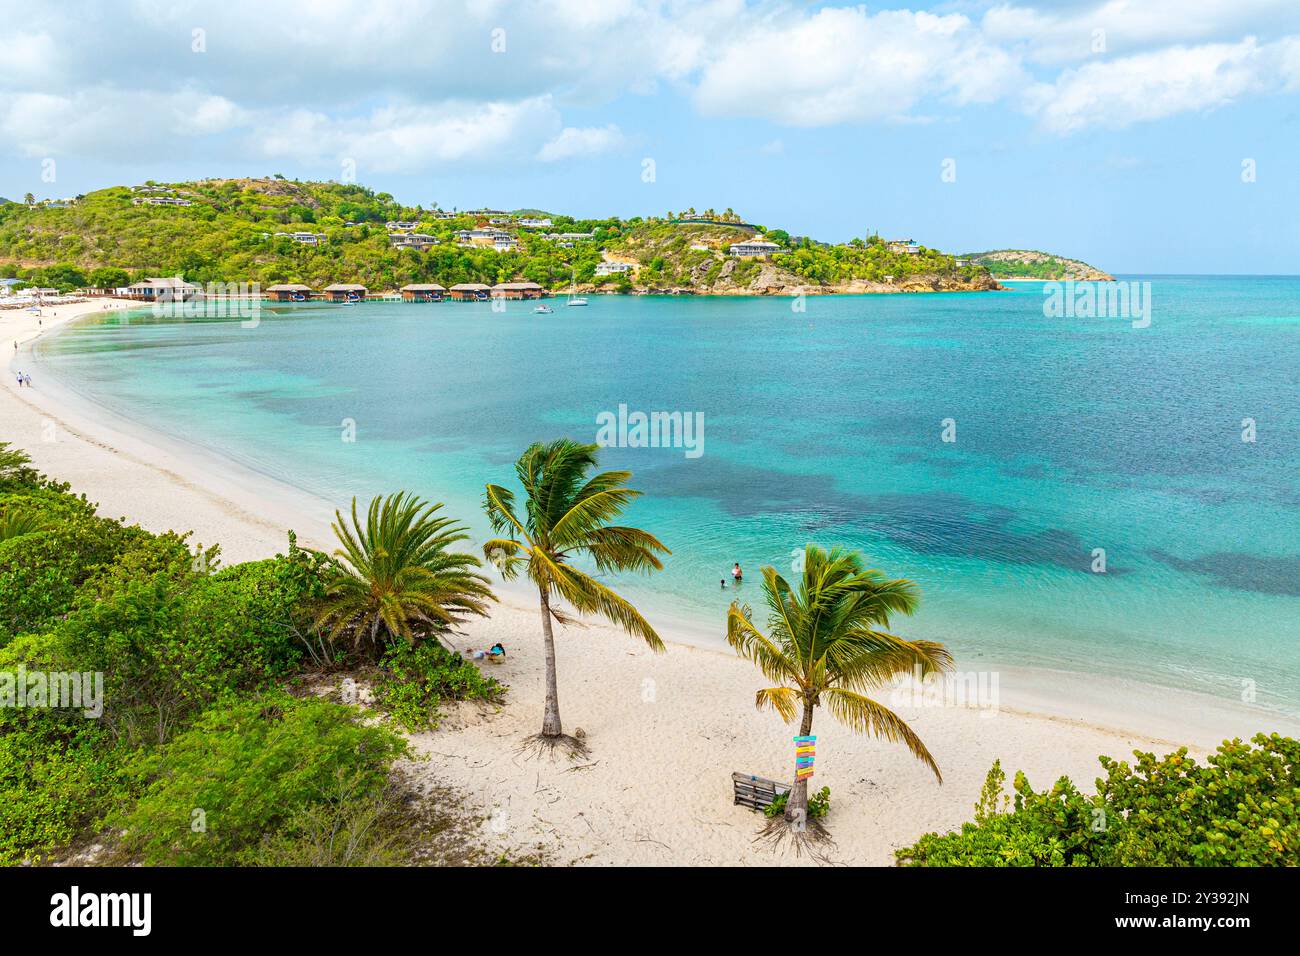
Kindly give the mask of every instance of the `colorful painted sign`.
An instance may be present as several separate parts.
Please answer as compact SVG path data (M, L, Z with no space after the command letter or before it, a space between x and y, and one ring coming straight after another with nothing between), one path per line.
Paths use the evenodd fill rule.
M815 736L799 736L794 738L795 746L795 772L796 780L806 779L813 775L813 766L815 754Z

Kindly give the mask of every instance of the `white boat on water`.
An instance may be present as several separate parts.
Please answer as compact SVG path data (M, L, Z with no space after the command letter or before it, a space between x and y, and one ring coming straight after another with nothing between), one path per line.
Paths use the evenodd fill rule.
M549 306L543 305L539 305L532 310L536 314L552 314L553 310Z
M570 297L566 303L566 306L570 307L581 306L587 306L588 302L586 298L582 297Z

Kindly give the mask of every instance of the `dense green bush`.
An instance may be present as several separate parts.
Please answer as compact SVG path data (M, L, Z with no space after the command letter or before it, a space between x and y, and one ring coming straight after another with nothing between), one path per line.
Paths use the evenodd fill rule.
M277 558L209 573L217 558L215 547L192 556L183 538L169 533L151 538L93 577L80 591L69 614L54 628L60 660L70 669L105 673L107 703L104 721L118 738L130 744L164 741L175 726L226 691L253 690L290 672L303 653L292 627L294 594L282 586Z
M314 806L328 806L340 796L349 801L372 799L382 792L391 763L406 752L404 740L384 727L365 723L359 710L318 699L300 700L279 693L214 705L164 747L144 753L134 769L143 785L143 795L131 809L110 819L109 826L122 831L121 846L148 865L233 865L255 861L265 836L293 825L303 826L303 813Z
M121 799L127 786L122 767L123 754L99 721L88 719L79 710L0 707L0 865L11 865L70 843ZM57 651L49 635L24 635L0 650L0 671L14 672L20 665L30 670L55 669Z
M94 575L149 538L142 530L68 507L63 514L49 515L46 529L0 541L0 645L18 634L46 628L67 612L79 588ZM32 496L0 495L0 507L13 514L31 514L45 518L50 510L31 506Z
M438 706L441 700L481 700L495 702L503 697L507 688L493 678L486 676L472 663L451 652L433 640L426 640L414 646L404 643L392 644L382 659L380 675L375 687L376 702L402 726L412 732L437 727L439 716Z
M1083 795L1067 777L1048 790L1036 793L1022 773L1016 775L1012 806L999 802L1003 777L999 763L992 768L973 821L950 835L928 834L912 846L896 851L900 862L917 866L1271 866L1300 864L1300 742L1285 736L1258 734L1251 743L1225 741L1203 766L1187 756L1186 748L1162 757L1135 751L1135 764L1099 757L1107 776L1096 781L1097 795Z

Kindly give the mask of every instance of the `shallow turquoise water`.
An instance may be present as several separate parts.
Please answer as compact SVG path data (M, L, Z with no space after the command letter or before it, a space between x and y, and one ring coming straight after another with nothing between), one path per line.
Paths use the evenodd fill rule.
M1117 674L1236 698L1254 680L1260 703L1300 714L1300 278L1151 278L1153 323L1136 330L1127 319L1046 318L1041 286L1026 284L1009 293L811 298L799 313L789 299L594 297L591 306L538 317L522 302L500 314L479 303L269 306L254 330L234 320L161 321L150 316L114 317L68 330L43 347L44 371L108 407L335 501L407 487L441 501L484 534L478 503L484 481L509 481L513 459L532 440L564 435L595 441L598 413L618 410L703 412L704 454L689 459L681 448L609 448L604 463L632 469L645 496L633 509L632 522L654 531L675 551L663 574L619 583L657 613L719 637L732 592L718 587L734 560L751 573L741 593L758 603L757 567L769 562L789 571L791 552L809 541L858 547L879 567L922 584L924 607L903 633L948 641L967 670L998 662ZM1259 440L1242 442L1244 418L1255 419ZM1096 548L1106 551L1107 574L1091 572ZM341 441L345 418L356 422L356 442ZM955 420L956 442L942 441L943 420Z

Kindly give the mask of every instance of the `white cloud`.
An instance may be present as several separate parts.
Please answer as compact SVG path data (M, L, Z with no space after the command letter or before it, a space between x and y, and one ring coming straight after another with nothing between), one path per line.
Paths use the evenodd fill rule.
M559 135L541 147L537 155L542 162L551 162L583 156L604 153L619 147L624 141L623 134L616 124L598 128L580 128L568 127L562 130Z
M1176 47L1093 64L1065 72L1051 84L1040 84L1027 93L1028 108L1045 129L1067 135L1089 126L1120 128L1181 113L1219 108L1249 95L1259 95L1296 89L1300 82L1300 39L1290 38L1262 46L1253 37L1234 44L1209 44L1192 47Z
M260 118L259 126L268 131L255 138L256 148L266 157L285 157L316 164L335 164L349 158L362 168L386 172L410 172L434 166L467 162L490 165L525 160L561 132L561 118L548 95L516 102L386 106L360 118L335 118L319 112L296 111L282 117L269 112Z
M76 152L88 153L118 159L122 154L166 148L178 150L204 136L226 132L248 119L236 105L221 97L190 90L167 93L123 91L101 87L66 96L41 93L22 93L0 99L0 140L7 140L22 155L44 157Z
M1015 57L986 43L967 17L901 10L869 14L862 8L823 9L810 16L792 14L761 21L721 44L705 67L695 94L696 105L706 114L758 116L791 126L816 126L847 122L902 118L926 97L939 97L957 103L988 102L1006 94L1024 81Z
M1101 53L1112 55L1128 54L1156 47L1240 39L1249 34L1271 33L1275 35L1300 30L1300 5L1293 0L1106 0L1096 3L1072 4L1062 9L1043 9L1003 2L986 12L980 27L989 41L1013 48L1035 63L1057 65L1085 60ZM1093 49L1097 39L1102 41L1103 50Z
M136 0L111 7L91 0L0 0L0 151L27 156L86 154L102 159L155 160L161 147L204 155L283 157L332 167L346 156L371 169L408 172L466 164L559 163L617 150L628 137L612 120L579 127L568 112L581 106L585 114L623 98L683 96L708 117L753 117L792 127L926 120L981 103L1022 111L1047 131L1065 135L1088 127L1117 128L1295 89L1300 75L1300 4L1293 0L1100 0L1049 5L989 0L984 12L936 14L908 9L870 10L864 6L810 8L780 0L443 0L279 0L270 16L264 0ZM204 30L206 53L192 52L195 29ZM1105 31L1106 50L1092 50L1093 30ZM504 52L493 52L496 30L504 31ZM981 0L969 0L961 9L979 12Z

